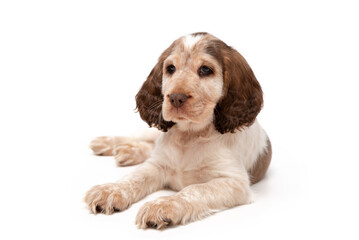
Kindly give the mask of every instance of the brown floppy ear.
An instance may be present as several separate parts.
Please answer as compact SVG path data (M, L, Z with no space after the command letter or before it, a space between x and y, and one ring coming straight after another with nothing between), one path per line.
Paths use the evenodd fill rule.
M161 92L162 85L163 65L164 60L169 56L171 51L171 47L170 47L164 51L160 57L157 64L154 67L139 91L136 96L136 108L140 114L141 118L148 123L150 127L156 127L160 130L165 132L176 123L164 121L162 114L162 110L163 96Z
M223 62L223 72L224 84L223 93L224 95L217 105L214 111L215 117L214 123L217 130L221 133L233 132L238 129L239 130L245 126L249 126L253 123L261 109L263 102L263 96L261 87L256 78L252 70L244 58L234 49L226 45L222 50Z

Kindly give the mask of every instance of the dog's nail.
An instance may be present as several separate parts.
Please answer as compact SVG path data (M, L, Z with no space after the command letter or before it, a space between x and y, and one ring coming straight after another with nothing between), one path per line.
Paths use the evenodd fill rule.
M102 207L97 205L96 208L96 213L100 213L104 210L103 209Z
M157 224L151 221L149 221L145 224L149 227L152 228L156 228L157 226Z
M167 225L171 224L172 220L168 218L164 218L163 220Z
M114 207L113 210L115 212L120 212L120 209Z

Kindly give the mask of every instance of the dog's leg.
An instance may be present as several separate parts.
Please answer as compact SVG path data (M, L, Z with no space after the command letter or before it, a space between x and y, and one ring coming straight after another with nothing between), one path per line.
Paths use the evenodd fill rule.
M118 166L126 166L138 164L143 162L150 157L152 151L154 147L156 139L159 137L159 131L155 130L149 130L144 132L140 135L136 137L111 137L105 136L96 138L90 143L90 147L96 155L109 156L114 156L116 162Z
M164 173L162 169L150 162L146 162L135 170L132 174L129 175L119 182L99 185L92 187L86 194L84 200L87 204L91 212L96 213L100 213L111 214L115 212L121 211L127 208L132 204L143 198L147 195L164 187Z
M141 228L150 227L160 229L168 225L172 225L183 224L200 219L217 211L220 210L251 202L251 197L250 182L247 173L243 173L242 177L226 177L214 179L206 183L189 185L176 194L171 196L161 197L158 199L147 203L140 209L136 218L136 224Z

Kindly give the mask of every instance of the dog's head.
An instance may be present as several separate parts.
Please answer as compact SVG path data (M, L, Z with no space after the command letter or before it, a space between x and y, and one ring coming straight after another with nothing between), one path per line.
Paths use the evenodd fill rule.
M263 103L262 90L253 72L246 61L238 52L215 37L207 33L195 33L180 38L164 51L145 82L136 96L136 102L141 118L149 124L163 131L166 131L176 123L182 129L200 129L212 123L220 133L233 132L237 129L251 125L260 111Z

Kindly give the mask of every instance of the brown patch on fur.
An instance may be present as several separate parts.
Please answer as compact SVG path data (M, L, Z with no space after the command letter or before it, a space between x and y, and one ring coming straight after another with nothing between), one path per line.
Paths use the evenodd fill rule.
M271 143L268 137L267 142L267 147L263 153L259 155L259 156L253 167L248 171L250 177L251 183L252 184L254 184L260 181L265 175L267 171L271 161L272 151Z
M198 32L190 34L195 37L199 35L208 35L208 33L206 32Z
M216 128L220 133L233 132L238 129L240 130L242 127L249 126L253 123L261 109L263 104L263 96L261 87L252 70L243 56L220 40L216 39L216 40L209 41L206 51L209 55L213 56L219 63L223 65L223 72L224 84L223 89L224 95L217 105L214 112L215 116L215 121L214 121Z
M163 63L166 58L171 54L172 49L176 42L176 40L173 44L162 53L158 61L158 62L152 70L146 81L143 84L140 90L136 96L136 108L140 114L141 118L151 127L156 127L160 130L165 132L176 123L164 121L162 114L162 110L163 96L161 92L163 71Z

